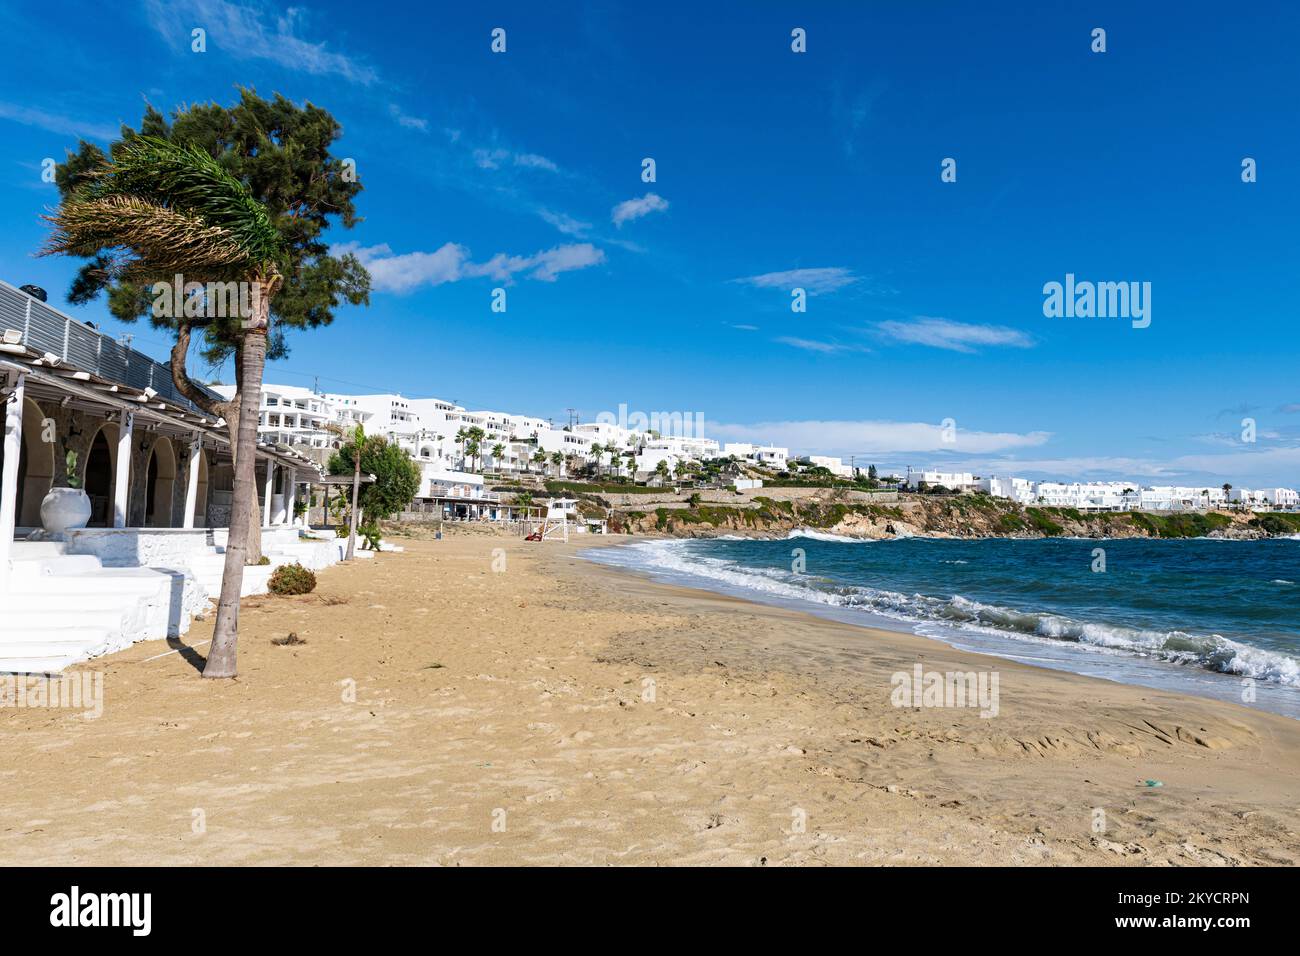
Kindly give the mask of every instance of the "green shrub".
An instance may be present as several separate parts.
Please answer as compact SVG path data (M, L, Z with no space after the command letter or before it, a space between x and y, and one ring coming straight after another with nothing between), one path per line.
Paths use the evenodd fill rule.
M272 574L268 583L268 588L271 593L282 595L290 595L310 593L316 586L316 577L313 572L296 563L279 566Z
M1057 536L1063 534L1064 530L1063 526L1051 519L1044 509L1034 508L1026 508L1026 517L1032 528L1047 536Z
M1300 515L1290 514L1265 513L1259 514L1250 520L1249 524L1270 534L1287 535L1300 532Z

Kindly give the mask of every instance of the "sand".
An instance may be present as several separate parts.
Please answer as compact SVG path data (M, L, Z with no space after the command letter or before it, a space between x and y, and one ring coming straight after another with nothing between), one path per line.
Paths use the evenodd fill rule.
M404 540L406 551L327 570L311 596L247 598L242 609L239 679L204 682L194 669L212 625L197 621L178 654L152 641L74 669L104 674L104 711L96 720L70 710L0 708L5 798L0 816L0 864L500 865L505 864L800 864L1263 865L1300 863L1300 722L1247 708L1047 671L959 651L915 636L858 628L799 613L644 581L578 559L577 547L476 534L437 540ZM998 672L1000 712L987 720L972 708L892 706L890 676L919 662L928 670ZM273 646L292 630L306 644Z

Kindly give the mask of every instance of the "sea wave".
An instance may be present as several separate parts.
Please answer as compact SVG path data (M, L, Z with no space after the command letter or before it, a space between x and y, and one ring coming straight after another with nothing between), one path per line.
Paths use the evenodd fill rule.
M834 543L865 543L872 539L859 538L818 531L807 528L799 528L791 531L786 536L786 540L801 538Z
M687 540L643 542L620 550L628 566L711 581L777 598L859 610L914 625L927 623L1036 641L1062 642L1105 653L1122 653L1300 688L1300 659L1286 654L1247 645L1216 634L1196 634L1179 630L1164 631L1074 619L1059 614L1010 608L981 602L959 595L943 598L858 586L846 586L780 568L747 567L729 560L691 553Z

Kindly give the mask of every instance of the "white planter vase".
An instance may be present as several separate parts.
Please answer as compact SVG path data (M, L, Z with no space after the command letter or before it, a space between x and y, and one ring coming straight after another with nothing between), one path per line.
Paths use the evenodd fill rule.
M91 515L91 504L88 496L83 489L64 487L52 488L41 503L40 512L43 529L51 533L58 534L70 529L82 528L86 525Z

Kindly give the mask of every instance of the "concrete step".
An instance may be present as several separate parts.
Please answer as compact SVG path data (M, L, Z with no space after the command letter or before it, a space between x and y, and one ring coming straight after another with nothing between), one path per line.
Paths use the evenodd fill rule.
M0 672L17 673L58 673L70 663L87 659L103 652L111 646L113 634L109 629L100 627L46 627L14 626L7 620L0 623Z
M15 540L12 545L11 560L30 560L63 556L66 552L66 543L61 541L23 541Z
M15 590L23 593L45 595L79 594L91 596L104 595L118 595L137 598L167 592L170 588L170 578L167 574L149 569L102 569L94 573L75 575L49 575L14 581Z
M36 603L26 607L14 607L13 596L6 596L3 619L0 623L0 638L12 630L31 628L72 627L101 628L114 631L123 631L126 620L136 614L138 602L129 604L102 604L95 606L67 607L64 603L71 598L55 596L46 597L43 607Z
M26 580L34 577L63 575L94 572L101 569L102 565L98 557L91 555L59 555L23 560L11 560L11 581Z
M59 674L67 667L85 659L80 654L61 654L55 653L43 656L24 656L7 654L4 647L0 644L0 673L15 674Z

